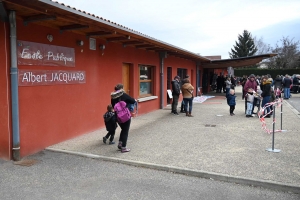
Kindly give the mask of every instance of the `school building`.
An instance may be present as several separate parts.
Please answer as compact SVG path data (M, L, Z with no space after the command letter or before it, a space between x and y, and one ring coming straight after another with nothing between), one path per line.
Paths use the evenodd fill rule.
M0 0L0 123L0 158L18 160L26 156L37 152L51 145L104 127L103 116L107 106L110 102L110 94L117 83L123 83L126 93L137 99L138 103L139 114L144 114L164 107L171 102L166 91L171 88L171 82L175 74L184 77L187 73L191 78L191 83L197 88L202 87L203 92L209 91L209 84L210 75L216 69L226 69L230 66L234 68L260 62L264 58L273 56L273 53L238 59L211 59L161 41L106 19L51 0Z

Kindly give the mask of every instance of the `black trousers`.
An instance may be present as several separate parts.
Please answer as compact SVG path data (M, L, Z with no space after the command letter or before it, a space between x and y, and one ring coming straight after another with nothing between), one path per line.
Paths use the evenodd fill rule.
M114 138L115 133L115 129L114 131L109 131L106 135L105 137L111 141L112 142ZM110 137L110 138L109 139L109 137Z
M235 110L235 105L231 106L230 107L230 114L234 112L233 111Z
M119 123L119 125L121 129L120 135L119 142L122 142L122 147L126 147L127 143L128 135L130 127L131 121L131 120L130 118L127 122L123 123Z
M178 101L179 99L179 95L173 95L172 108L172 112L177 112Z

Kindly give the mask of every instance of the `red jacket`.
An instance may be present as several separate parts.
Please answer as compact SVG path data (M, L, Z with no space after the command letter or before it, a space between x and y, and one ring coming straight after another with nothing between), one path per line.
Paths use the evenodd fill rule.
M244 86L244 92L247 93L249 88L252 88L256 93L257 91L257 83L254 79L254 81L251 81L250 79L248 80L247 80Z

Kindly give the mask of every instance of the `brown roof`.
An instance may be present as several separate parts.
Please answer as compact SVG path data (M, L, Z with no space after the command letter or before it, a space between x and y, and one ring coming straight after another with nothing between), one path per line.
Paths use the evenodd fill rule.
M5 11L13 10L16 11L16 17L23 21L24 25L30 23L34 23L56 29L62 33L66 31L71 31L75 33L87 36L87 37L100 38L109 42L114 42L121 43L124 47L131 46L149 51L162 52L167 52L167 55L175 56L181 58L199 62L206 68L222 68L230 66L236 67L255 64L261 61L265 57L270 57L275 54L267 54L253 58L248 57L239 59L217 60L211 59L164 42L156 39L124 26L103 18L55 1L49 0L0 0L1 19L3 20L7 19Z
M197 54L159 40L124 26L103 18L55 1L49 0L0 0L4 3L4 7L7 10L15 10L17 18L23 20L24 24L35 23L43 26L47 26L56 29L61 32L69 31L88 36L86 37L100 38L109 42L114 42L121 43L124 47L129 46L134 46L134 47L150 51L161 52L167 52L168 55L171 55L185 59L202 62L210 60Z

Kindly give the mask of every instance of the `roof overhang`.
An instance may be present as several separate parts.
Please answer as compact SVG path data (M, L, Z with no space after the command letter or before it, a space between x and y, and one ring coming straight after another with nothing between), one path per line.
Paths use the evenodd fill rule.
M203 68L208 68L217 69L231 67L236 68L241 67L254 65L260 62L264 59L270 58L277 55L278 54L260 54L262 55L257 55L253 56L245 57L230 59L212 60L209 62L203 62L202 64Z
M99 38L104 40L107 42L113 42L120 43L124 48L130 46L148 51L159 52L165 52L169 55L198 62L207 62L211 60L197 54L175 46L156 39L118 24L78 9L50 0L0 0L0 2L4 4L4 8L8 11L12 10L16 11L16 15L17 19L22 20L25 27L29 23L34 23L43 26L45 26L56 29L62 33L69 31L89 37ZM4 18L3 14L1 17Z

